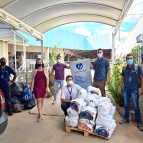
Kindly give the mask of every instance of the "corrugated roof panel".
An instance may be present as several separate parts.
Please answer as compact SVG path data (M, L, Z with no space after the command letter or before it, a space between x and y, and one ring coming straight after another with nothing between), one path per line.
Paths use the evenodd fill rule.
M86 50L92 50L94 49L85 37L82 35L67 31L56 28L54 29L53 29L49 31L44 34L44 46L47 47L53 47L56 43L60 42L60 45L59 43L58 48L69 49ZM26 34L19 31L19 33L23 35L24 37L28 39L28 43L26 44L36 46L40 46L40 41L36 41L36 39Z

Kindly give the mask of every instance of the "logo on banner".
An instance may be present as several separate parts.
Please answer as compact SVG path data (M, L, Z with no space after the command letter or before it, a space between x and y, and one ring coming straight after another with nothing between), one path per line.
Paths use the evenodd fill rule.
M77 63L76 66L77 69L81 70L83 68L83 64L81 63Z

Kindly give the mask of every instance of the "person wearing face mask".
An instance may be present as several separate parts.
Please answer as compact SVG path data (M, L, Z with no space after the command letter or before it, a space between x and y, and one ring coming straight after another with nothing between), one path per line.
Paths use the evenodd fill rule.
M32 76L31 89L31 93L34 93L35 97L37 101L38 115L38 120L36 121L41 122L42 118L42 111L44 100L45 97L47 92L49 92L49 76L48 69L44 68L44 66L43 62L39 57L36 61L35 68L32 73L33 78Z
M70 75L69 74L66 78L67 85L64 86L61 91L61 99L62 105L61 103L61 108L63 111L66 117L67 115L67 110L70 106L71 99L72 100L76 98L78 93L81 89L81 87L79 85L75 84L73 84L73 77Z
M103 56L103 51L102 49L98 49L97 52L97 57L98 57L94 62L92 66L90 63L90 68L95 70L93 82L93 86L100 89L102 96L106 96L105 91L105 87L106 83L109 84L110 82L110 68L109 61L105 58Z
M133 61L133 55L131 54L127 54L126 58L127 66L125 66L122 70L122 79L121 77L120 85L118 89L118 93L121 94L121 90L124 83L123 95L124 99L124 105L125 111L124 118L119 122L120 124L129 123L130 104L130 98L132 98L132 102L134 107L135 114L135 118L137 125L137 126L139 129L139 130L143 131L143 126L141 124L141 119L139 105L138 99L139 101L139 95L142 95L143 93L143 72L141 66L138 65L135 65ZM140 86L139 83L139 77L141 80L141 84ZM141 85L140 90L138 90L139 88ZM136 70L136 66L137 66L137 68Z
M0 59L0 88L2 91L4 95L6 103L6 110L8 111L8 115L11 116L13 115L11 103L11 89L10 87L16 79L17 75L15 71L10 67L6 65L6 61L7 62L5 58L4 57ZM10 74L13 74L14 76L12 80L10 82Z
M51 74L51 79L52 81L52 76L55 70L54 88L54 99L52 103L53 104L57 103L56 102L58 89L58 87L60 83L60 87L61 89L64 85L64 70L65 68L69 69L69 67L62 63L61 62L61 57L59 54L57 57L57 62L58 63L54 64Z

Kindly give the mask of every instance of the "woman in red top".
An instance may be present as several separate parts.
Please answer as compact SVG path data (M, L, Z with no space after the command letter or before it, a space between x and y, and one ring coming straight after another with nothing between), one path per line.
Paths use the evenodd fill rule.
M42 119L42 111L44 99L46 94L49 90L48 85L49 87L49 79L48 70L44 68L44 65L42 60L38 58L36 61L35 68L35 70L33 72L33 78L31 86L31 92L34 92L35 97L37 101L38 115L38 120L36 121L40 122Z

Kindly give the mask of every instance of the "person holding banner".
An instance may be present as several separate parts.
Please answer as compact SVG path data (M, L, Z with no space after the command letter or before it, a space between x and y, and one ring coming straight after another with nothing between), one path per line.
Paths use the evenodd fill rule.
M105 86L107 82L107 84L110 83L110 68L109 61L105 58L103 56L103 51L102 49L98 49L97 52L97 54L98 58L94 61L93 65L90 65L91 68L95 70L93 84L93 86L100 89L101 91L101 93L103 97L106 96L105 91Z
M64 85L64 70L65 68L69 69L69 67L62 63L61 62L61 56L59 55L57 55L57 62L58 63L54 64L51 74L51 78L52 78L52 76L55 70L55 74L54 87L54 99L52 103L53 104L57 103L56 102L58 89L58 85L60 84L60 86L61 90ZM51 80L53 79L49 79Z
M69 74L66 78L67 85L62 88L61 95L61 99L62 105L61 103L61 108L64 112L65 116L67 116L67 110L70 106L70 104L71 100L76 98L78 94L78 93L81 89L82 88L78 85L77 84L73 84L73 77L70 75Z

